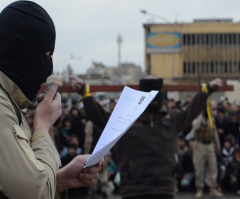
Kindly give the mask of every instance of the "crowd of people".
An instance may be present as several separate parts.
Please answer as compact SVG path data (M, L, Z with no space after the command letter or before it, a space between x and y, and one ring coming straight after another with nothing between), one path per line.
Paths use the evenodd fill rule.
M222 193L224 189L230 189L240 195L240 151L239 147L240 137L239 123L240 119L240 106L235 103L231 104L226 99L219 102L211 101L211 107L215 120L215 126L217 130L220 143L220 148L215 145L215 153L217 160L218 175L217 176L218 191ZM103 130L94 124L88 117L82 104L72 107L62 104L62 115L55 123L50 132L52 138L61 158L63 167L73 160L74 157L81 154L91 154ZM179 133L176 145L176 151L175 155L176 163L176 192L195 188L196 171L196 165L194 165L193 156L195 138L194 133L194 129L190 123L189 126ZM118 162L114 148L105 156L105 164L97 182L88 188L83 188L73 189L69 191L70 196L83 195L89 195L101 194L105 197L109 196L114 190L118 191L120 181L118 171ZM193 97L187 96L184 103L180 101L175 102L173 99L167 100L163 100L162 106L167 109L182 110L186 109ZM102 99L97 102L106 110L111 113L116 105L116 100L108 100L108 103ZM28 123L32 128L34 107L29 107L28 112ZM204 184L209 185L205 174Z
M216 157L217 170L216 173L217 177L216 178L217 188L220 193L226 190L236 191L240 196L240 158L239 139L240 131L239 127L240 113L240 108L239 104L231 103L226 99L220 98L222 99L217 102L213 100L209 103L211 103L211 111L214 117L215 123L215 127L219 141L220 147L218 147L216 142L213 144L215 153L213 159ZM196 149L194 147L194 143L196 143L196 133L191 123L186 129L179 133L177 144L176 155L176 159L177 165L176 169L177 173L176 178L176 187L175 191L178 192L179 188L183 190L195 187L197 182L196 177L196 170L199 165L194 164L194 153L196 153ZM208 185L209 181L206 175L213 175L214 171L210 171L208 174L207 168L207 164L216 164L209 160L204 167L205 171L203 177L204 184ZM184 108L179 101L180 107L177 102L171 107L179 109ZM198 155L198 159L201 159L201 162L205 161ZM188 101L191 101L191 97L188 95ZM207 145L210 143L205 143L203 144Z

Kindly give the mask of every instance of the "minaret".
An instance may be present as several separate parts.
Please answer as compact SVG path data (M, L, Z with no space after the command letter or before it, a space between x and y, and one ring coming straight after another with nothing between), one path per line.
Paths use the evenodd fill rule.
M120 66L121 60L121 45L123 40L120 34L119 33L117 38L118 50L118 68Z

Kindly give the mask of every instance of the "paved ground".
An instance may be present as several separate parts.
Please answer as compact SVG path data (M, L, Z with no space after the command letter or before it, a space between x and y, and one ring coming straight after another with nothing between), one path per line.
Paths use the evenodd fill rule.
M178 193L175 198L176 199L193 199L195 198L195 194L193 193ZM223 199L237 199L237 198L239 199L240 197L239 195L235 194L224 194L224 196L220 198ZM118 195L113 195L108 198L109 199L120 199L122 198ZM203 199L207 199L212 198L206 193L203 194L205 195L201 198ZM102 197L100 196L97 198L95 199L102 199ZM147 197L146 199L148 199Z
M194 199L195 197L195 193L179 193L176 195L176 199ZM224 194L224 196L220 198L223 199L235 199L239 198L238 199L240 198L239 195L235 194ZM208 193L204 193L204 197L203 195L202 199L207 199L211 198Z

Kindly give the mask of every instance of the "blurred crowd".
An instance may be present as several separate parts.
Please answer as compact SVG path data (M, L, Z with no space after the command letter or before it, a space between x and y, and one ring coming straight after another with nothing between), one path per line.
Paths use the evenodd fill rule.
M211 107L215 120L215 126L217 130L221 147L220 149L215 146L215 153L217 158L218 178L217 176L218 192L230 189L240 194L240 151L239 146L240 140L240 131L239 127L240 115L240 104L230 104L226 98L221 98L219 102L211 101ZM58 119L50 130L50 134L60 156L63 167L69 163L76 156L80 154L91 154L100 137L103 130L94 124L87 116L84 108L82 104L72 107L62 104L62 116ZM189 124L189 126L179 133L176 145L176 151L175 155L176 163L176 171L175 176L176 181L175 192L182 191L195 188L195 169L193 161L193 150L195 139L192 124ZM90 195L93 199L95 195L102 195L105 199L114 192L118 192L120 181L118 170L118 163L115 151L115 146L105 157L105 163L97 181L89 187L68 190L70 197L85 196ZM192 99L192 96L187 96L184 102L171 100L163 100L162 106L167 109L181 110L185 110ZM117 99L99 100L98 103L107 111L111 113L116 105ZM33 123L34 111L34 107L28 107L28 114L29 116L28 121L29 125L32 129ZM207 186L207 177L204 182Z
M219 102L213 101L215 100L210 101L211 107L211 111L214 117L215 122L215 126L219 139L220 145L219 149L214 142L214 149L216 157L217 163L217 188L219 192L230 191L236 191L240 196L240 155L239 142L240 128L239 124L240 118L240 105L236 103L231 103L224 97L220 97ZM176 160L177 164L176 171L176 185L175 192L179 192L179 189L184 190L188 189L195 188L196 168L197 167L194 163L193 159L194 145L197 141L194 139L196 138L195 134L194 129L191 124L181 132L179 132L176 151ZM188 96L185 103L182 106L181 102L168 101L168 105L175 109L184 109L191 100L191 96ZM206 176L207 171L207 165L205 165L204 178L204 184L208 186L208 180ZM205 164L211 164L210 161ZM203 143L207 145L209 143ZM210 173L211 176L211 170Z

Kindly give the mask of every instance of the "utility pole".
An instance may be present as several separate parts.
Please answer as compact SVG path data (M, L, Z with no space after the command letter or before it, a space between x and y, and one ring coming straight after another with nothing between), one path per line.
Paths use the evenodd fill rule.
M117 38L118 50L118 66L120 66L121 62L121 45L123 41L122 37L119 33Z

